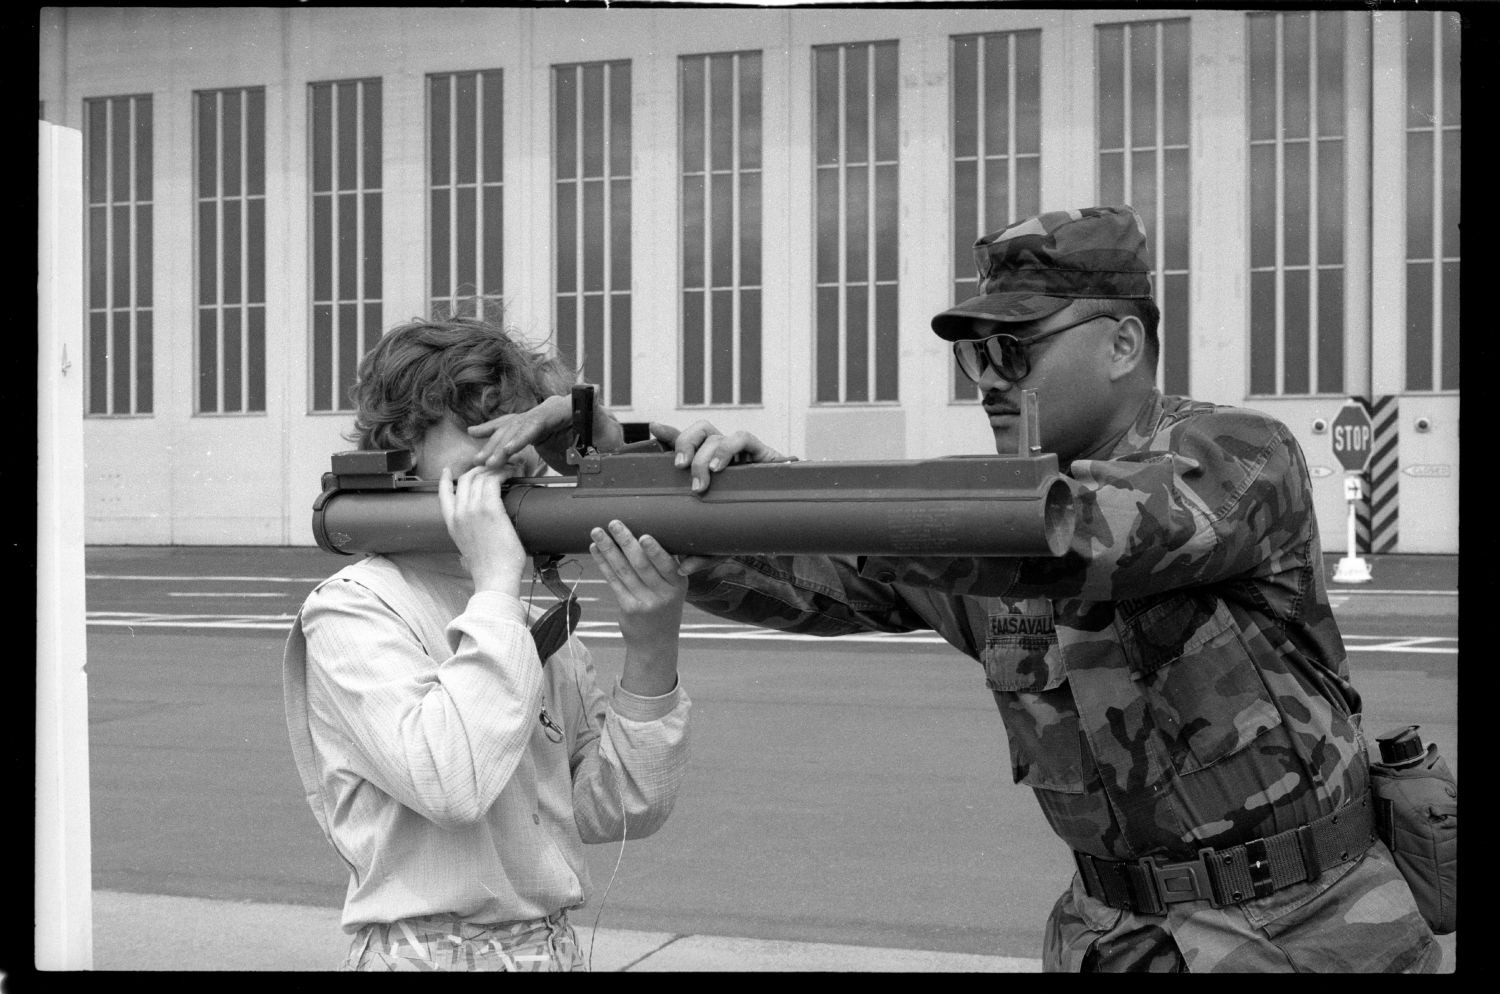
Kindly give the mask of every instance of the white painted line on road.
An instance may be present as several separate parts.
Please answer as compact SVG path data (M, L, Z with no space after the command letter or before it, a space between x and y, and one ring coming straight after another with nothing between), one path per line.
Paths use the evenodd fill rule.
M289 596L284 592L212 591L195 592L191 591L170 591L165 594L170 597L189 598L277 598ZM601 598L585 596L575 598L581 603L597 603Z
M297 577L262 576L213 575L111 574L92 573L84 575L87 580L115 580L169 582L194 582L201 581L224 582L238 582L245 581L287 583L319 583L328 578L332 573L321 576ZM585 578L584 579L563 581L569 586L589 584L603 585L607 582L603 579Z
M1456 638L1450 637L1405 637L1393 636L1383 639L1382 647L1388 649L1405 649L1418 646L1427 646L1436 642L1457 642ZM1374 638L1371 636L1347 636L1346 641L1352 637Z
M1458 590L1411 590L1389 589L1373 589L1343 590L1329 590L1330 596L1352 596L1359 597L1375 595L1387 595L1429 597L1458 597Z
M332 573L323 576L303 577L252 576L216 575L98 574L97 574L86 574L87 580L115 580L177 582L190 581L211 581L234 582L243 581L297 583L317 583L328 578Z
M288 596L283 592L257 592L235 591L215 591L189 592L169 591L166 596L174 597L207 598L211 597L234 598L274 598Z
M1457 647L1429 647L1407 646L1397 643L1391 644L1381 644L1366 646L1354 646L1346 645L1346 652L1386 652L1426 654L1451 654L1455 655L1459 652Z
M797 642L826 641L944 646L947 641L934 634L869 632L830 637L791 633L727 623L687 623L682 626L680 638L699 640L730 640L750 642ZM285 629L294 618L294 614L266 615L232 615L148 614L125 612L90 612L87 624L98 627L138 627L258 630ZM1384 652L1457 655L1457 638L1433 637L1398 637L1348 636L1345 647L1347 652ZM616 623L604 621L583 621L578 626L579 633L590 638L622 638ZM1377 639L1374 645L1349 644L1353 639ZM1428 644L1441 641L1452 642L1451 647Z

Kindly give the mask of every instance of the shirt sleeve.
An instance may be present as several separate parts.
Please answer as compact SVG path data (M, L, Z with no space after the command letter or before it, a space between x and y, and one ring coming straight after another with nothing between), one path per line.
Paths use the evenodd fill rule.
M858 560L843 556L736 556L717 559L711 567L690 576L687 599L697 607L717 616L777 630L819 636L835 636L865 631L908 632L932 627L883 577L862 576Z
M477 591L446 631L453 654L443 661L430 658L409 626L380 598L356 581L340 580L323 585L309 597L302 614L310 682L316 686L321 715L349 738L358 773L403 804L446 829L472 824L483 818L515 771L525 750L541 700L542 672L519 599L494 591Z
M1315 531L1310 482L1302 452L1286 427L1252 411L1231 410L1182 421L1156 440L1156 447L1115 459L1075 461L1071 468L1077 502L1077 528L1068 551L1060 557L871 560L864 565L865 573L897 582L983 596L1069 598L1110 601L1153 594L1187 586L1268 575L1299 561L1296 555Z
M688 714L692 703L679 682L669 693L656 697L641 697L616 684L610 699L598 688L592 657L581 643L572 638L571 651L554 654L549 666L568 659L574 668L574 680L585 721L573 743L570 758L574 815L583 842L598 843L649 836L659 829L672 810L689 762Z

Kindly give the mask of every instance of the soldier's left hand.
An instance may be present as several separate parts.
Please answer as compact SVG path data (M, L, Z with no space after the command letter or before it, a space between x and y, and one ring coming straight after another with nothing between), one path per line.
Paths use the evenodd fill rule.
M572 405L570 396L555 395L524 412L503 415L466 429L472 437L488 439L473 458L474 464L492 467L503 465L528 446L533 446L546 464L559 473L571 474L577 471L566 463L566 453L571 441ZM623 432L615 418L602 407L595 406L594 437L596 447L603 451L614 451L623 443Z

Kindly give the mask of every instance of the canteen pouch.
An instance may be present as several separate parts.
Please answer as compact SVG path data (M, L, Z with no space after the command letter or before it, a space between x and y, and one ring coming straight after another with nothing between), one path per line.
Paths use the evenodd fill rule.
M1396 864L1412 890L1421 913L1435 934L1447 934L1456 931L1457 853L1457 781L1433 743L1418 757L1399 764L1372 761L1370 771L1378 834L1393 855Z

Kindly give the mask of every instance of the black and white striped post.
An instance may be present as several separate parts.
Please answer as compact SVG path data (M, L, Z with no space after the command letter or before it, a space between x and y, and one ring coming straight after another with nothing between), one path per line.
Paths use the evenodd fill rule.
M1396 394L1374 397L1369 407L1373 433L1372 439L1373 449L1369 463L1367 479L1369 494L1367 538L1363 551L1378 555L1395 552L1399 536L1399 497L1400 475L1398 461L1399 423L1398 419L1399 399Z

